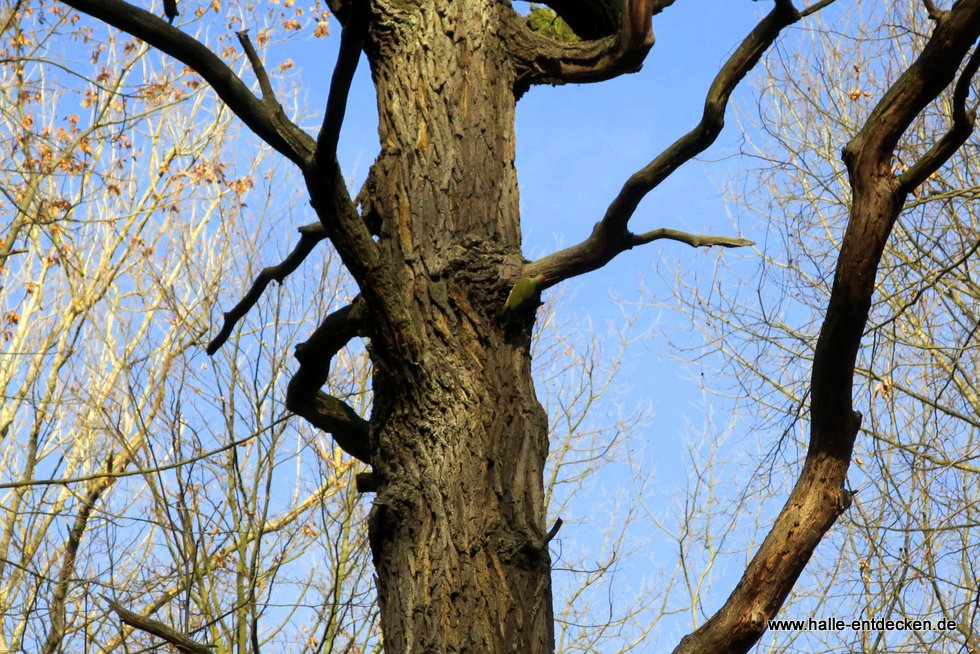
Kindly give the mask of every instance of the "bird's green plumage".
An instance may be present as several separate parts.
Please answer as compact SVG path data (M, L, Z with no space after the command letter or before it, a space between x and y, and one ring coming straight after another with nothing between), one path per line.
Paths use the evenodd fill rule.
M504 308L505 312L514 312L526 307L529 302L536 300L540 291L540 287L545 278L544 274L540 274L536 276L523 278L515 283L508 296Z
M540 0L541 4L547 5L558 16L560 21L580 40L592 40L615 34L621 28L624 5L624 0ZM557 40L565 40L559 35L546 34Z

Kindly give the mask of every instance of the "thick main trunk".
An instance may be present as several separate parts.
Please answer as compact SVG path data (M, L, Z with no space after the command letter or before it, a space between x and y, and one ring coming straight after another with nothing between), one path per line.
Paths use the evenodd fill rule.
M372 462L379 482L370 527L386 652L549 652L553 650L550 561L547 549L542 476L547 450L547 419L535 395L530 373L530 316L506 317L501 314L505 296L521 269L517 183L514 165L514 74L498 39L499 12L510 10L498 1L434 2L375 1L366 45L378 94L382 150L361 196L365 216L376 233L384 261L396 277L401 297L385 299L407 314L414 345L410 361L401 345L406 335L377 330L371 334L371 353L375 367Z

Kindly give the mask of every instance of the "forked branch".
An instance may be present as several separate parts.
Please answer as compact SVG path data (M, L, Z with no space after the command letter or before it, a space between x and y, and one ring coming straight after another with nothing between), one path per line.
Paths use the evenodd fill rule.
M972 80L980 67L980 43L979 41L955 85L952 101L952 121L949 129L917 162L902 173L899 180L901 188L905 193L911 192L923 183L949 159L966 141L973 131L976 121L976 109L967 110L966 105Z
M655 230L639 236L628 231L628 223L642 199L681 166L708 148L716 139L724 124L724 116L730 96L738 84L755 65L784 28L800 19L802 15L788 0L778 0L774 8L748 35L719 71L708 91L701 120L695 128L677 140L646 166L629 178L607 209L605 215L585 241L545 257L529 265L524 271L525 277L545 273L547 285L600 268L619 254L633 247L661 238L671 238L692 244L736 247L750 244L748 240L736 238L697 236L671 230Z
M62 0L65 4L92 16L136 37L182 62L203 77L230 109L257 135L272 147L297 164L302 164L314 149L313 139L287 118L277 103L275 112L258 99L232 70L216 54L203 44L159 17L123 0Z
M916 61L900 76L876 105L862 129L843 149L852 191L849 221L843 239L828 305L814 353L810 392L810 435L808 451L801 474L773 526L724 605L707 622L680 642L674 654L690 654L705 652L745 653L755 644L785 600L821 540L850 504L853 494L845 488L846 476L862 417L853 407L854 367L867 324L879 263L890 233L908 197L907 187L890 172L897 145L918 114L953 82L960 64L980 34L980 0L960 0L937 21L935 29ZM975 54L963 75L970 77L975 71Z
M235 326L257 302L268 285L272 281L282 284L285 278L297 269L319 242L326 238L326 232L320 222L299 227L300 240L293 250L280 264L264 268L257 276L249 290L240 302L223 316L223 324L220 331L208 345L206 351L210 357L227 341Z

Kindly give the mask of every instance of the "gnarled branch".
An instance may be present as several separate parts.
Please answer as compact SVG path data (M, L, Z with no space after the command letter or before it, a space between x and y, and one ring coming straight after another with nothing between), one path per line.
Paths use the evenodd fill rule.
M203 44L157 16L123 0L62 0L65 4L101 20L140 39L180 61L202 76L231 110L257 135L272 147L297 164L301 164L312 154L314 147L313 139L287 118L278 104L275 111L255 97L238 76L213 52Z
M655 10L659 11L671 3L661 0L627 0L620 34L608 36L597 40L571 44L562 44L532 31L523 18L513 11L505 20L510 34L507 42L510 56L520 72L516 82L517 93L521 95L531 84L552 84L596 82L639 70L654 41L651 18Z
M321 223L313 223L299 228L301 236L299 242L292 251L280 264L264 268L258 275L242 300L229 311L224 313L224 321L221 329L205 350L209 356L213 355L227 340L235 326L256 303L270 282L274 280L279 284L301 264L319 242L326 238L326 233Z
M353 303L327 316L309 339L296 347L295 356L300 365L287 386L286 405L289 410L302 417L321 430L331 433L338 446L352 456L369 464L372 449L369 436L368 422L362 418L345 402L320 390L328 379L330 363L334 355L352 339L367 334L367 317L364 303L359 296Z
M768 622L780 608L821 540L849 505L853 495L844 485L862 415L853 409L853 380L858 351L866 329L878 268L889 234L905 203L908 193L890 171L896 145L914 120L955 78L957 68L980 33L980 0L961 0L941 18L918 58L894 83L873 110L860 132L849 142L842 153L848 168L852 191L850 219L843 238L831 292L813 359L810 393L810 436L808 452L799 479L772 527L725 604L705 624L682 640L674 654L702 652L747 652L767 628Z

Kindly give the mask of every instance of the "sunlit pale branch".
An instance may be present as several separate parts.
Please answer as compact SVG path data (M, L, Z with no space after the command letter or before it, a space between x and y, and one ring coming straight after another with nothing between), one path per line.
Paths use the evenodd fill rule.
M722 67L712 83L707 94L702 119L696 127L676 141L645 167L630 177L591 234L585 241L542 258L528 266L524 273L529 276L540 273L547 275L547 285L600 268L616 256L638 244L637 237L628 230L628 223L642 199L682 165L708 148L716 139L724 124L724 116L730 96L737 85L755 65L785 27L799 20L803 14L795 9L789 1L779 1L775 7L750 33ZM740 239L728 239L729 246ZM706 238L691 236L685 238Z
M119 617L121 621L133 627L154 635L171 644L182 654L214 654L213 646L204 645L164 623L144 616L124 608L116 602L107 599L108 605Z
M734 237L692 234L678 230L667 228L659 228L637 235L632 235L633 246L641 245L663 239L672 240L687 244L692 247L706 247L717 246L729 248L745 247L754 245L753 241L744 238Z
M366 313L363 301L357 298L353 303L327 316L309 339L296 347L295 357L301 364L287 386L286 403L287 408L323 431L331 433L338 446L353 457L370 464L371 447L367 421L362 418L345 402L320 390L328 379L330 363L334 355L352 339L366 334Z
M243 299L224 315L224 320L221 330L207 346L206 351L208 355L213 355L228 339L238 321L242 319L256 303L268 285L272 281L282 284L285 278L295 271L311 252L317 244L326 238L326 233L321 223L313 223L299 227L300 240L287 257L277 265L264 268L258 275Z
M76 563L82 539L87 529L93 510L105 491L109 488L109 484L103 484L98 481L89 483L68 534L63 553L57 582L50 600L50 611L48 617L48 632L40 654L52 654L61 650L66 629L67 597L76 577Z
M313 139L287 118L279 106L273 112L250 91L237 75L208 47L152 13L122 0L62 0L65 4L103 21L140 39L184 63L204 78L231 110L243 120L255 134L296 164L302 164L314 151Z

